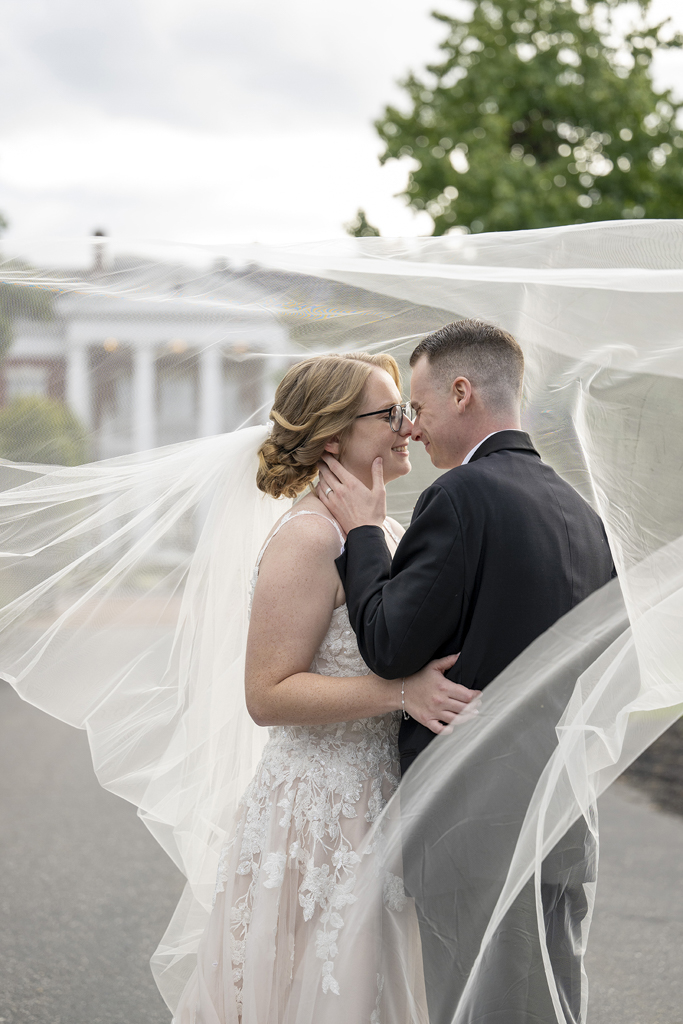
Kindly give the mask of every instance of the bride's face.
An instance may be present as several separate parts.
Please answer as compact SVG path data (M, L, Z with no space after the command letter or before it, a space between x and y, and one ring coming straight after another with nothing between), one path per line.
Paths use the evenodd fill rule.
M363 418L356 419L344 446L341 461L345 467L368 486L372 486L372 462L378 457L383 458L383 470L385 483L409 473L411 468L408 451L408 445L411 435L412 423L405 415L399 433L391 431L389 408L402 402L399 391L390 375L379 366L372 370L365 385L362 404L358 414ZM362 415L378 411L376 415Z

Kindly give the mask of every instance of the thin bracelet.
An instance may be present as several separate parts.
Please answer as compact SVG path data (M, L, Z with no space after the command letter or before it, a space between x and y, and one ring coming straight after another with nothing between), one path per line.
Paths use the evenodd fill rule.
M402 682L401 691L401 700L403 719L407 721L410 717L406 711L405 704L405 678L403 678L401 682Z

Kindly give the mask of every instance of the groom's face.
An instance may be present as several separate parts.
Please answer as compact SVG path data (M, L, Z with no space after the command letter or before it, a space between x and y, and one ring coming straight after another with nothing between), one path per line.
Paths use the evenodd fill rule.
M415 414L412 435L413 440L422 442L434 466L440 469L449 469L459 465L470 446L463 447L466 442L462 436L464 424L451 391L434 374L426 356L422 356L413 367L411 382L411 405Z

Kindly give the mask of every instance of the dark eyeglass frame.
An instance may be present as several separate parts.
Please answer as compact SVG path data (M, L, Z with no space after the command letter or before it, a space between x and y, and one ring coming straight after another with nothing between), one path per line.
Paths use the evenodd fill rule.
M388 413L391 413L389 425L391 430L395 433L399 433L402 426L404 415L409 417L408 412L410 408L410 403L406 403L402 405L397 403L390 407L383 409L370 412L356 416L356 419ZM400 413L400 418L396 427L394 422L398 415L393 413L397 408Z

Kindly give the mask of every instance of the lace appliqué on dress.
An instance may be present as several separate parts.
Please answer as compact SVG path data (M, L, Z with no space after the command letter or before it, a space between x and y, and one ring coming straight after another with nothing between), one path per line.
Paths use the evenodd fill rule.
M271 890L282 908L290 903L282 891L294 885L302 919L314 926L315 955L321 962L322 991L340 994L333 966L344 921L344 909L356 899L353 892L361 842L398 786L398 713L333 725L270 727L268 742L256 772L241 800L242 811L234 833L221 852L215 894L225 891L235 873L244 877L246 885L239 896L232 885L233 899L229 912L233 980L239 1005L250 929L267 890ZM331 676L347 677L367 674L344 605L334 610L329 628L311 666L310 671ZM388 874L384 888L386 905L398 910L405 901L402 880ZM288 936L292 972L297 955L295 930ZM282 927L276 916L270 929ZM257 563L251 590L258 574Z
M304 922L316 918L315 952L322 961L322 990L340 994L333 965L345 907L354 901L355 866L361 861L343 821L361 816L367 826L355 830L360 839L377 818L398 785L397 754L398 714L334 725L274 727L256 773L240 802L243 809L242 829L221 852L216 892L224 891L232 870L251 877L248 889L230 909L233 973L237 989L242 979L248 932L260 884L271 889L296 883ZM367 675L367 668L360 657L344 606L335 610L329 630L310 671L336 676ZM398 909L403 886L397 876L389 876L385 885L385 900L392 909ZM273 849L273 834L282 833L277 848Z

